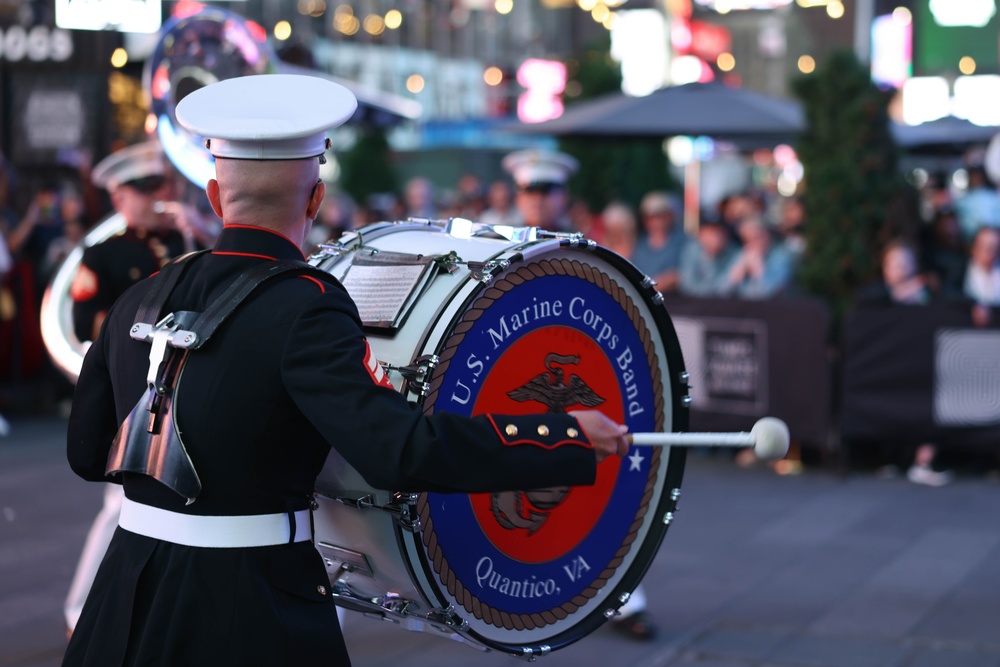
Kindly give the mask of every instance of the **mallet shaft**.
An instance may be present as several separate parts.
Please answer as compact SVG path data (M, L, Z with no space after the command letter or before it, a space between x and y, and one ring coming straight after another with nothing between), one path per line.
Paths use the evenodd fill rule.
M716 433L710 432L673 432L667 433L649 432L627 434L626 438L634 445L669 446L724 447L732 447L736 448L751 447L755 446L755 436L749 432Z

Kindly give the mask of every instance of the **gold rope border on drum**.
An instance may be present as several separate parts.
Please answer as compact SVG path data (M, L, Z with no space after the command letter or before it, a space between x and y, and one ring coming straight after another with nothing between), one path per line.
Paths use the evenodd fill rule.
M580 277L605 290L628 314L642 342L651 373L655 399L656 431L663 431L664 413L663 386L659 363L651 333L633 300L625 290L601 270L577 260L562 259L558 260L543 260L523 266L495 281L468 309L445 343L440 354L441 361L434 373L423 412L430 414L451 360L466 334L487 308L515 287L539 277L561 275ZM531 630L544 627L565 619L595 597L617 570L630 550L647 513L654 490L662 448L651 448L650 472L641 502L628 533L619 549L606 567L585 590L571 600L546 611L530 614L513 614L498 610L481 601L464 586L451 569L436 538L426 493L420 494L417 503L417 511L421 520L423 541L435 571L451 595L478 619L496 627L511 630Z

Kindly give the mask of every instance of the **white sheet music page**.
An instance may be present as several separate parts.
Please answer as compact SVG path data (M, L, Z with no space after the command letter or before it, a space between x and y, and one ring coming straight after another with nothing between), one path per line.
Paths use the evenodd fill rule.
M369 264L355 263L350 268L343 280L343 284L357 305L362 322L367 325L389 327L397 326L410 296L417 287L428 268L428 264Z

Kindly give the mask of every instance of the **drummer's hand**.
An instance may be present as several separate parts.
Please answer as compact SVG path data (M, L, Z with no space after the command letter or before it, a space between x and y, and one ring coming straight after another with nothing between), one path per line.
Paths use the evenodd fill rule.
M624 457L628 452L629 444L624 436L628 429L627 426L617 424L602 413L594 410L569 411L570 415L577 419L583 431L593 445L598 463L604 460L607 456L616 455Z

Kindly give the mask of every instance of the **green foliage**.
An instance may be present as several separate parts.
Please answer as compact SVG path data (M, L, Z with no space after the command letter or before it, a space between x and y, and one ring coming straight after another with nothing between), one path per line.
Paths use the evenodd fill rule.
M835 52L815 74L792 81L794 93L803 101L807 128L798 143L797 152L804 166L806 183L803 199L806 215L807 250L798 278L805 290L829 300L837 322L854 300L858 288L877 277L879 269L878 254L894 203L899 201L904 185L897 169L897 149L890 133L887 111L888 97L871 83L869 72L851 52Z
M372 194L398 191L398 182L390 161L390 148L384 130L376 127L359 129L359 136L354 146L339 156L342 170L341 186L356 202L363 204Z
M592 210L599 211L613 200L621 200L636 208L642 196L651 190L678 189L669 174L662 146L662 138L636 139L606 138L565 138L560 141L560 148L580 161L580 169L570 182L571 192L585 201ZM610 38L591 44L578 60L568 64L569 74L569 88L579 92L568 105L611 93L620 93L621 83L620 67L610 56Z

